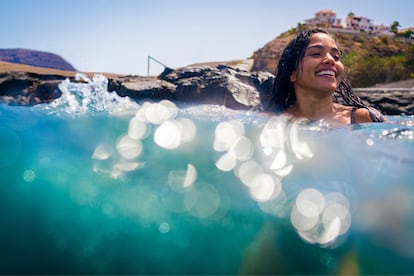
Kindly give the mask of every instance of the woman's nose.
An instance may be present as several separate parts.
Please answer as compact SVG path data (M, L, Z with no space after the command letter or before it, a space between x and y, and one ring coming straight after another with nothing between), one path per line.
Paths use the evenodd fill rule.
M324 58L323 61L324 64L334 64L335 62L335 58L334 60L333 56L328 53Z

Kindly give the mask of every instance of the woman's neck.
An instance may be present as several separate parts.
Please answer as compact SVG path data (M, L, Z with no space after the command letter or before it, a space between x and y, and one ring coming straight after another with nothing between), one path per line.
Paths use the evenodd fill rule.
M296 103L287 111L296 117L302 117L315 120L319 119L328 118L335 114L335 105L333 101L331 96L320 98L313 97L313 95L309 95L301 96L297 95Z

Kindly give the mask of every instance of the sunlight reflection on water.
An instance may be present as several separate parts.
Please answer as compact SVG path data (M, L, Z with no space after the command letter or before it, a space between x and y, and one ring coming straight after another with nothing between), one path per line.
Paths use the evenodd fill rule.
M253 273L259 273L261 268L270 267L271 274L302 272L293 269L299 261L318 269L315 274L332 274L338 272L349 256L361 259L352 263L364 272L381 274L389 271L376 246L392 253L394 269L400 268L402 272L414 272L402 264L412 265L414 261L412 233L413 229L414 191L411 185L414 147L413 127L394 123L333 127L323 121L317 122L234 111L215 106L180 107L169 101L134 103L107 91L104 78L97 77L86 83L63 82L61 86L65 93L59 101L47 106L31 109L1 108L0 168L4 176L1 197L4 228L24 242L16 243L16 256L24 255L22 247L43 248L48 243L49 259L60 255L50 248L57 248L70 256L62 261L70 274L87 274L93 272L108 274L119 272L119 259L123 260L125 274L193 274L204 272L210 274L234 274L250 271L241 268L253 261ZM23 225L37 236L46 233L42 247L15 229ZM354 248L355 236L366 242ZM15 121L27 122L27 126L16 126ZM157 266L145 267L145 263L157 263ZM369 266L375 259L376 271ZM288 264L291 270L279 270ZM273 256L270 263L266 262L268 256Z
M324 120L310 125L306 120L293 120L285 116L272 116L260 121L262 128L258 137L254 138L248 136L244 119L234 119L230 113L229 119L218 121L215 128L212 149L222 154L215 160L215 167L224 172L233 171L235 176L246 186L252 199L266 210L280 210L285 208L270 205L287 203L279 197L286 197L284 186L284 179L294 172L298 160L313 160L316 150L303 137L303 127L316 132L329 131L330 127ZM144 163L137 161L144 150L143 142L150 136L158 147L168 150L180 149L184 144L193 142L197 137L197 124L188 117L178 116L188 113L190 117L203 114L202 107L195 109L189 108L183 112L171 101L163 100L159 102L144 102L135 108L135 115L129 121L125 136L119 136L115 147L121 158L106 173L117 179L124 174L144 168ZM313 243L328 244L334 242L337 236L346 234L350 227L352 219L349 200L339 191L330 191L326 194L315 188L304 188L296 191L295 203L290 212L290 219L292 224L304 240ZM120 106L127 106L129 111L135 105L127 99L116 98L115 93L99 94L98 100L94 98L100 90L106 90L107 80L101 75L97 75L86 84L65 82L60 86L64 93L63 97L51 105L70 106L73 113L85 112L88 108L95 110L108 109L119 110ZM220 203L220 196L213 186L204 184L203 188L199 188L197 182L197 167L189 162L186 170L170 170L168 174L168 182L173 193L179 193L184 195L183 201L184 207L189 213L199 217L207 217L212 215ZM370 134L365 141L366 145L374 148L377 139L386 137L409 140L413 140L413 130L395 127L384 130L379 134ZM98 162L114 158L111 145L98 143L91 157ZM99 165L95 165L95 172L99 172ZM200 193L209 200L201 200ZM203 112L212 112L211 108ZM177 206L172 209L183 209ZM324 161L319 159L312 162ZM223 114L221 108L218 113Z

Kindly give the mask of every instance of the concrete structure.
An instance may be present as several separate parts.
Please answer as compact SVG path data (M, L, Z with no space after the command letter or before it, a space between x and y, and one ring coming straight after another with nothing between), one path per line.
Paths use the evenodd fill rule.
M414 27L410 27L406 28L403 28L399 29L399 33L403 33L409 31L414 32Z
M337 18L335 12L331 10L321 10L317 12L316 11L314 18L309 19L305 20L305 24L320 27L331 27L342 28L341 21L341 19Z
M378 25L373 25L373 20L363 16L356 16L351 13L351 14L347 16L344 24L341 23L341 19L336 17L336 11L330 10L321 10L315 13L315 16L312 18L304 20L305 24L312 26L328 28L337 28L356 31L359 32L364 32L381 34L392 35L390 31L390 26L386 26L382 24Z
M346 27L347 29L351 29L368 32L373 32L374 30L374 24L371 22L372 20L366 17L360 16L348 15L346 19Z
M389 33L391 28L389 27L391 26L386 26L382 24L378 25L374 25L374 32L379 33Z

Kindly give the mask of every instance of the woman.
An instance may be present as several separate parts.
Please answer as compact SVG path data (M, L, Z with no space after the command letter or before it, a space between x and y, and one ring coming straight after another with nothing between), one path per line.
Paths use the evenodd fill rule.
M277 113L287 114L297 118L306 118L310 120L318 120L323 119L333 123L350 124L370 122L382 122L387 119L375 109L364 104L352 91L351 87L345 80L344 66L341 61L341 53L336 43L326 30L318 29L310 29L302 32L289 43L285 49L278 64L272 95L273 110ZM335 102L334 93L338 93L343 99L344 105Z

